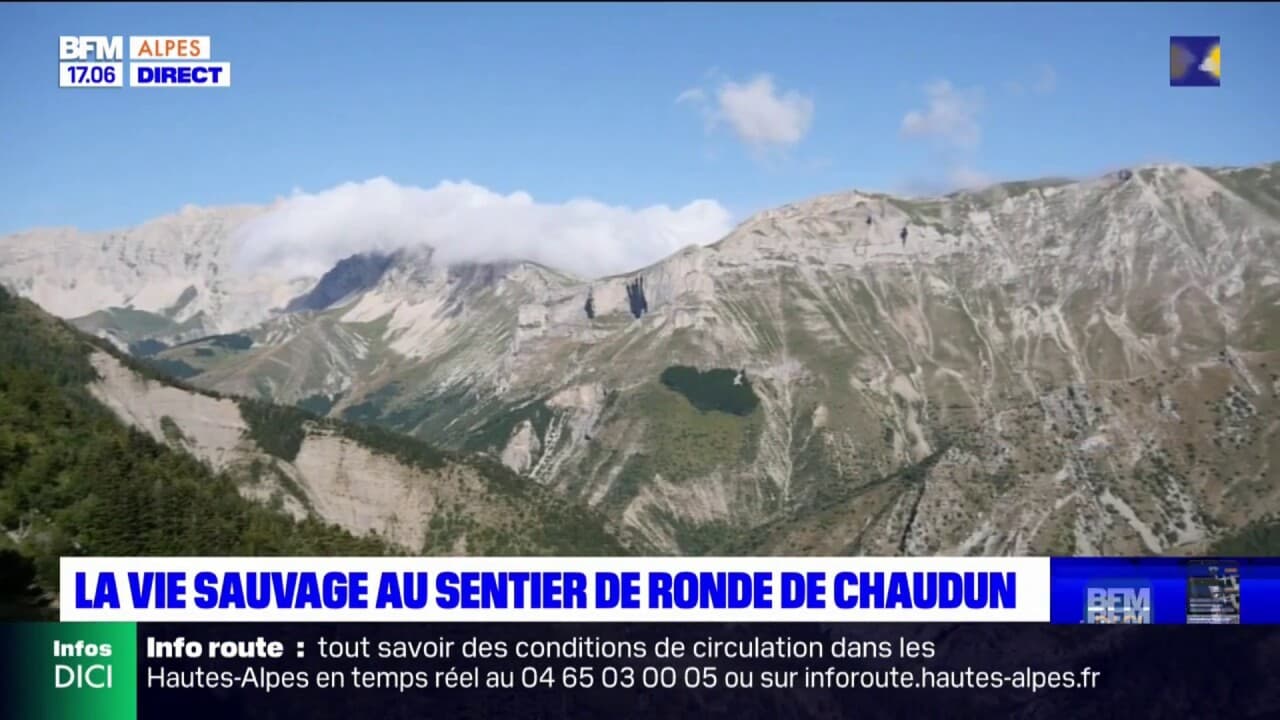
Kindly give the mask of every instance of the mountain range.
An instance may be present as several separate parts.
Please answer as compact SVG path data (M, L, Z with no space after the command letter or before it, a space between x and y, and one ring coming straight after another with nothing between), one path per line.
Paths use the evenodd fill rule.
M430 547L452 553L546 548L514 528L546 522L508 501L477 505L492 477L600 521L583 542L653 553L901 554L1188 554L1273 525L1280 494L1280 163L1242 168L1140 167L1090 179L1016 182L929 199L846 191L755 214L714 245L690 248L621 276L585 279L530 262L444 264L422 245L347 257L320 277L281 278L238 266L239 227L270 208L194 209L120 232L32 231L0 239L0 283L116 348L94 353L94 396L120 418L222 470L266 461L243 407L300 413L303 441L270 458L271 478L240 485L246 497L280 498L281 512L317 516L359 535L373 529L399 547L420 551L442 517L466 516L481 538L521 537L520 542L475 545L464 533ZM400 471L329 427L429 444L452 459L444 472ZM185 388L136 380L123 355ZM442 494L451 481L471 489Z

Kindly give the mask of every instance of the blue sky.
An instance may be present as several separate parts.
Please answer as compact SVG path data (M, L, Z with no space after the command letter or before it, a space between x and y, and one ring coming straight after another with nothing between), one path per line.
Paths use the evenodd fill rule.
M443 180L468 181L501 195L523 191L542 204L589 197L607 206L680 208L697 199L716 200L734 219L769 206L850 187L919 192L990 179L1093 174L1129 164L1168 160L1200 164L1243 164L1279 160L1280 6L1263 4L741 5L346 5L326 4L0 5L0 234L34 226L71 225L92 229L128 226L190 204L264 203L299 189L310 193L382 176L401 186L432 188ZM233 87L219 90L75 90L56 87L58 34L195 34L212 36L213 59L232 62ZM1223 35L1223 87L1215 89L1168 88L1168 37L1171 33Z

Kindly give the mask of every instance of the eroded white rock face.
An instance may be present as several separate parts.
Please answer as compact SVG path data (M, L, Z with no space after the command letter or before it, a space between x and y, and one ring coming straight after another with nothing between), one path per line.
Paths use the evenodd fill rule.
M246 425L235 401L194 394L140 377L113 357L103 352L94 352L90 359L102 379L90 384L90 392L124 421L145 431L161 442L167 441L165 417L171 420L182 436L180 442L183 447L216 470L223 470L257 450L245 437Z
M254 444L235 400L216 399L141 378L110 355L96 351L90 360L102 378L90 385L90 393L124 421L194 455L219 471L244 469L256 461L263 466L274 466L306 494L304 498L294 497L269 473L258 483L245 482L239 487L244 496L265 502L279 496L286 511L298 518L308 513L307 506L325 520L360 536L371 532L413 551L422 548L427 525L443 499L456 500L479 488L479 478L466 468L446 468L430 474L343 438L314 428L308 432L292 464L268 455Z
M533 467L534 461L540 451L540 441L531 422L523 419L517 426L503 452L501 459L504 465L519 473L526 473Z
M547 402L549 407L568 410L591 411L599 408L605 397L605 391L602 385L595 383L586 383L568 387L550 397Z
M313 506L321 516L359 535L372 531L404 547L417 549L422 547L428 522L440 506L443 497L457 497L458 482L474 485L474 480L459 472L452 485L447 482L425 482L421 472L342 437L320 432L307 436L294 463L300 476L305 480L307 492Z

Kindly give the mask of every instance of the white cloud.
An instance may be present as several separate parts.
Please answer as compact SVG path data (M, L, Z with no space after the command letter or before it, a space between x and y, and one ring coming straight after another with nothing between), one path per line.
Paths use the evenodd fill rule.
M997 182L996 178L969 165L959 164L945 167L920 176L901 181L892 186L891 191L914 197L935 197L962 190L976 190L990 187Z
M957 89L948 80L940 80L927 86L925 90L928 97L928 106L923 110L911 110L904 115L901 124L901 134L908 138L931 138L947 146L965 149L976 148L982 138L978 117L984 107L981 88Z
M947 174L947 186L952 190L978 189L993 184L994 180L990 175L974 168L963 165L951 167Z
M1034 93L1043 95L1052 93L1056 87L1057 78L1055 70L1050 65L1045 65L1040 68L1040 73L1036 80L1032 83L1031 88Z
M1056 72L1052 66L1046 64L1039 67L1037 77L1028 84L1018 81L1010 81L1005 84L1007 90L1012 94L1020 97L1026 93L1029 89L1031 93L1039 95L1049 95L1056 89L1057 77Z
M980 188L992 184L993 178L974 167L982 137L980 118L984 108L983 91L980 87L959 89L946 80L939 80L924 87L928 103L924 109L911 110L903 116L899 132L904 138L926 140L933 142L931 167L924 175L899 185L906 191L918 195L935 195L959 190Z
M676 99L676 103L692 102L697 103L701 103L705 102L706 98L705 92L700 88L692 88L682 92Z
M526 193L500 194L469 182L443 182L431 189L402 186L382 177L363 182L348 183L317 193L298 193L278 201L269 212L242 228L240 262L245 266L291 276L322 274L339 260L355 253L420 245L432 246L442 263L530 260L586 277L622 272L646 265L691 244L706 244L722 238L732 227L731 213L714 200L697 200L677 209L659 205L635 210L581 198L558 204L539 203Z
M717 92L720 114L730 125L741 140L754 145L792 145L800 141L809 130L815 106L811 99L795 91L778 94L771 77L763 75L745 84L728 82Z
M815 107L813 99L795 90L779 91L770 75L760 74L746 83L725 80L714 93L714 106L709 100L707 92L700 88L687 89L677 98L677 102L691 102L700 106L710 130L722 124L728 126L740 141L756 149L792 146L801 141L811 128Z

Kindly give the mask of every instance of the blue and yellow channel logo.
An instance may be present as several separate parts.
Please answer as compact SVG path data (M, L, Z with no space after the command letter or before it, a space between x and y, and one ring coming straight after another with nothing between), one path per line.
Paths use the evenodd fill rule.
M1170 87L1216 87L1221 85L1221 59L1220 36L1171 36L1170 41Z

